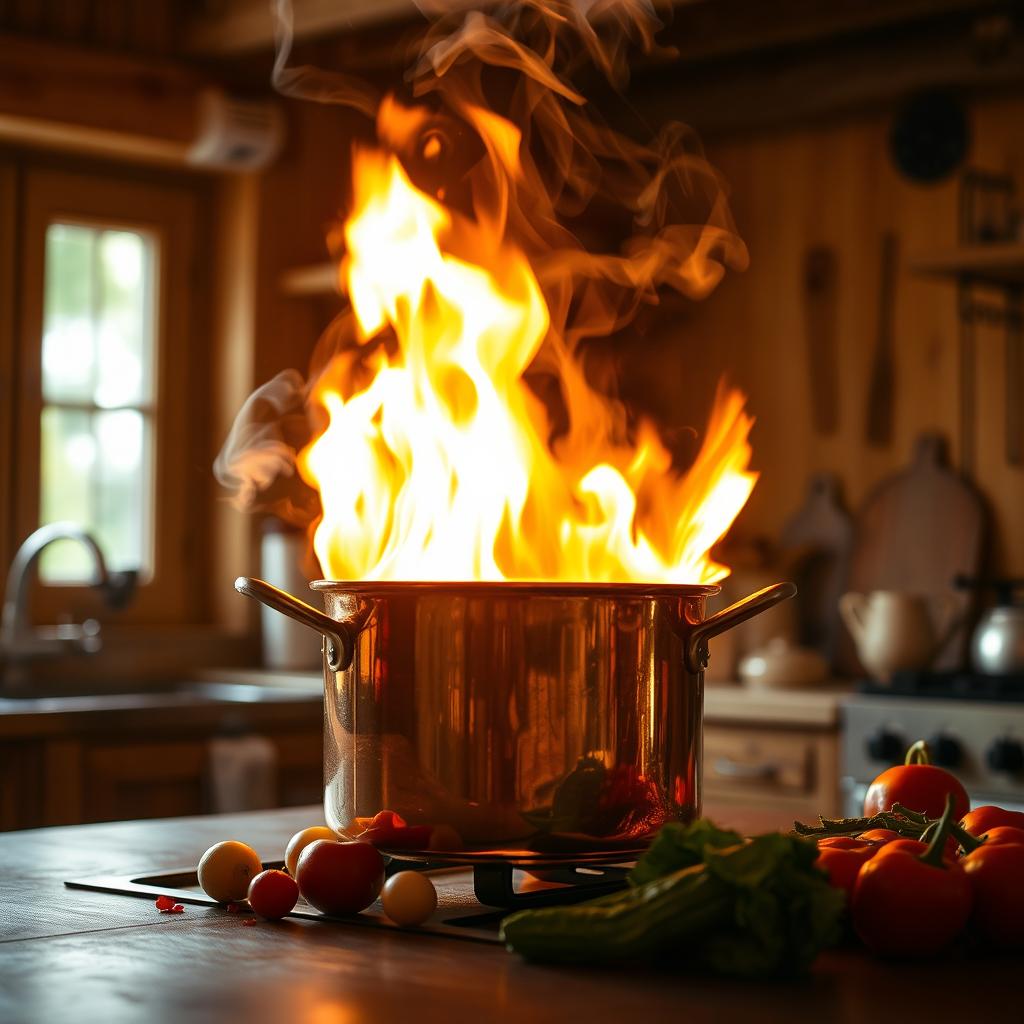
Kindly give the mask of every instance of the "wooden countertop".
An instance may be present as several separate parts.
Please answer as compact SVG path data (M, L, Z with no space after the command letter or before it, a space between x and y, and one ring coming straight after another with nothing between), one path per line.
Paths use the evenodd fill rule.
M285 841L296 829L319 819L317 808L240 815L57 828L0 834L0 1019L6 1024L67 1019L77 1022L145 1021L149 1024L214 1021L405 1024L512 1021L518 1024L686 1021L891 1021L974 1019L982 1007L1019 1003L1018 958L904 965L884 964L852 950L824 954L808 978L788 983L751 983L682 974L530 966L496 946L304 920L242 926L242 917L218 909L189 906L182 915L160 915L148 899L63 889L64 878L166 869L192 863L212 842L232 837L251 842L265 859L279 858ZM756 815L736 814L731 824L757 830Z
M853 683L839 681L814 687L785 689L754 688L734 683L705 683L704 718L707 723L744 723L769 726L828 729L836 729L840 723L842 701L854 691Z
M178 735L184 730L217 728L230 732L242 732L270 725L304 727L317 723L322 713L322 692L308 693L300 690L253 685L249 686L198 680L175 690L141 686L137 692L98 695L0 698L0 740L53 738L67 735L78 736L96 733L155 738L167 733Z

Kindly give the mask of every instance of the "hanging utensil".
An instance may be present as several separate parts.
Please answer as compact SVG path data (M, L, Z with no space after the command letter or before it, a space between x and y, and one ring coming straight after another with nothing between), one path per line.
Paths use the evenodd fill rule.
M836 250L826 246L815 246L807 250L804 260L804 295L806 340L813 424L818 433L825 435L833 434L838 430L840 399L838 380L838 355L837 332L838 310L838 280Z
M882 240L880 270L878 320L875 350L869 387L866 423L866 441L875 447L887 447L891 444L893 432L895 376L893 344L893 323L896 275L898 267L898 239L894 233L886 231Z

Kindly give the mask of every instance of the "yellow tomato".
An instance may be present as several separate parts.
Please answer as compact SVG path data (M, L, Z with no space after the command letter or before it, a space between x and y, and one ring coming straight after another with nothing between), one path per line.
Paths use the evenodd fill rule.
M433 914L437 905L437 891L429 879L415 870L403 870L394 875L385 882L381 895L381 903L385 914L398 925L404 927L413 927L421 924Z
M238 841L224 841L213 846L205 852L198 866L198 877L199 883L208 896L220 903L239 902L246 899L251 879L263 870L261 860L252 848Z
M325 840L338 841L339 837L334 831L325 826L313 826L296 833L287 844L285 855L285 865L292 878L296 877L297 863L300 855L307 845L317 840Z

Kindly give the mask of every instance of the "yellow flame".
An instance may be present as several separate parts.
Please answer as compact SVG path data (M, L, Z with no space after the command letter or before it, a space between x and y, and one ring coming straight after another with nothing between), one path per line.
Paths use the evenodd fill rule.
M750 418L743 411L743 397L735 391L720 391L701 450L689 471L679 475L652 425L643 422L635 438L627 436L621 405L594 391L552 328L544 295L527 256L503 236L500 203L491 218L458 214L414 186L396 154L366 147L353 153L353 208L343 230L347 252L341 272L365 348L357 360L338 358L313 389L312 402L326 413L326 428L299 456L300 473L319 491L323 514L315 529L314 547L324 573L334 579L623 581L711 583L729 572L708 555L747 500L757 476L748 470ZM524 381L524 374L543 344L553 345L570 426L552 443L548 410ZM495 114L475 119L487 142L514 175L519 141L517 129Z

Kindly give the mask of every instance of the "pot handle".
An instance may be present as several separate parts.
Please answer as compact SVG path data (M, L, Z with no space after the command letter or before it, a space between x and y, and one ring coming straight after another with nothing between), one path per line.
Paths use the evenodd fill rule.
M312 606L260 579L242 576L235 579L234 588L238 593L255 599L267 606L323 634L328 666L333 672L344 671L351 665L354 653L355 636L351 626L342 621L338 621Z
M784 582L769 586L746 597L700 622L689 625L685 642L684 657L687 670L695 673L703 671L709 661L708 640L783 601L793 597L798 592L793 582Z

